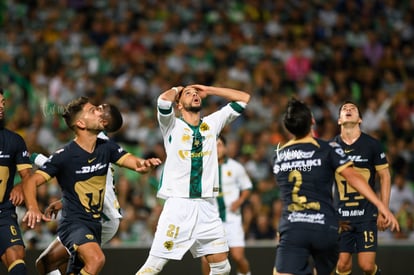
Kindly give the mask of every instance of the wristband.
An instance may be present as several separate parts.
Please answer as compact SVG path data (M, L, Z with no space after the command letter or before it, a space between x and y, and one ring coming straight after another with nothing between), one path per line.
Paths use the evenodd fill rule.
M179 91L177 87L173 87L170 89L175 91L175 95L177 95Z
M31 153L29 158L31 163L34 164L35 162L35 160L38 155L38 153Z

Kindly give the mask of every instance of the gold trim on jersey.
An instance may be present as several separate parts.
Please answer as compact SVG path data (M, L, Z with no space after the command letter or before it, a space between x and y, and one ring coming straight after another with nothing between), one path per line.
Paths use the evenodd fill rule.
M319 148L320 146L318 142L314 138L310 137L304 137L306 138L298 139L293 139L289 140L286 144L281 147L282 148L296 144L306 143L310 143L318 147Z
M122 164L129 155L130 155L132 154L128 153L124 155L116 161L116 164L120 166L122 166Z
M30 164L17 164L16 167L17 167L17 171L21 171L27 169L32 169L32 165Z

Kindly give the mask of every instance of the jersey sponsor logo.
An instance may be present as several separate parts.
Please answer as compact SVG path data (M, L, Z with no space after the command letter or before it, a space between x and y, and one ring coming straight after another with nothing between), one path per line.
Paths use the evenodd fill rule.
M14 238L16 239L11 239L10 242L13 243L18 241L22 239L18 238Z
M347 154L355 150L353 149L346 149L343 151Z
M356 163L357 162L368 162L368 159L363 159L362 156L358 155L351 155L350 154L349 159Z
M95 172L102 169L106 169L107 165L107 164L98 163L98 164L87 166L83 166L82 165L81 170L76 171L76 174L85 174Z
M276 151L277 161L285 161L303 159L307 159L312 158L315 153L315 151L292 150L286 149L288 150L281 150L280 148L280 144L278 144L278 145L275 151Z
M375 245L364 245L364 248L367 249L368 249L374 246Z
M10 155L8 154L3 154L3 151L0 151L0 158L10 158Z
M304 172L310 171L313 167L317 167L322 165L321 159L309 159L305 160L298 160L289 162L285 162L280 164L275 164L273 168L273 171L276 175L280 172L284 172L296 170Z
M342 217L349 217L364 216L365 212L365 209L346 210L345 210L344 210L340 208L339 207L338 212Z
M200 158L202 157L211 155L211 151L197 152L192 152L185 150L179 150L178 153L181 159L192 158Z
M26 149L26 151L22 152L22 156L25 157L29 157L29 153Z
M315 224L325 224L325 214L317 213L318 214L313 214L297 212L293 212L288 216L288 220L291 222L303 222Z

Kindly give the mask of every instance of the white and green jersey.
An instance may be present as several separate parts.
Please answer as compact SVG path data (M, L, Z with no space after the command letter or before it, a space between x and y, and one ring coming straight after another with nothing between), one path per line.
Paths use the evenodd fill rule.
M252 189L252 183L243 165L233 159L227 158L224 163L219 166L220 178L220 193L217 199L220 216L224 222L241 221L241 214L240 209L236 212L231 212L231 206L235 201L239 199L241 191L246 190ZM220 196L225 200L222 206L221 203Z
M175 197L194 198L201 198L214 197L218 195L219 187L219 182L216 138L224 126L232 121L242 113L246 105L244 102L231 102L219 110L201 119L199 126L193 126L188 124L183 120L176 117L172 106L172 102L163 100L158 97L158 119L163 137L167 157L165 162L157 196L161 198Z

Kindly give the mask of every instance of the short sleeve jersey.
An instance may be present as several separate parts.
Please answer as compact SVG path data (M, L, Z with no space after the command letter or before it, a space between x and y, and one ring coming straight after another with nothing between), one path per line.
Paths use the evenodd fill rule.
M376 171L387 168L388 164L385 153L384 152L379 141L364 133L361 133L361 135L353 144L348 145L338 136L334 138L334 141L340 144L344 150L345 154L353 161L355 169L366 179L374 191L375 185L375 181ZM354 188L347 183L343 177L336 173L335 182L336 180L335 197L335 205L341 219L356 222L370 221L375 220L378 214L377 208L363 196L358 193Z
M280 188L280 192L283 205L283 210L279 228L280 232L294 228L298 228L314 230L325 230L330 227L333 228L338 228L338 219L333 204L332 188L334 180L334 175L335 171L339 172L352 164L344 153L342 149L336 142L327 142L311 137L297 140L292 140L282 147L277 149L275 153L273 171L275 175L277 183Z
M16 209L9 199L10 193L14 186L14 178L16 171L20 171L26 169L31 169L32 166L30 162L29 156L25 142L21 136L7 129L0 129L0 210L4 211L8 209L12 210Z
M158 119L163 138L167 157L165 162L157 196L161 198L175 197L196 198L213 197L217 196L219 188L218 171L217 148L216 139L223 127L232 121L240 115L244 109L245 104L240 102L233 102L226 105L219 110L203 118L197 126L190 125L180 118L176 117L171 103L168 108L162 108L159 102L167 102L160 99L158 101Z
M119 202L116 196L114 182L114 175L113 177L114 170L111 163L110 162L107 174L106 185L105 197L103 211L105 218L110 219L122 218L122 215L120 213L120 207ZM106 140L109 138L102 132L98 134L98 138L104 139Z
M48 180L55 176L62 190L62 200L63 204L62 215L62 219L67 220L78 220L80 219L88 221L94 220L99 221L101 217L105 194L106 181L109 163L121 163L128 153L111 140L105 140L98 138L96 144L94 151L90 153L82 149L77 143L73 141L69 143L63 148L55 152L44 165L39 168L36 172L41 174Z
M228 158L224 163L220 165L220 181L221 191L222 193L218 195L223 197L226 209L226 221L231 221L241 215L240 210L235 213L230 210L231 205L240 198L240 191L252 189L252 183L243 165L233 159Z

